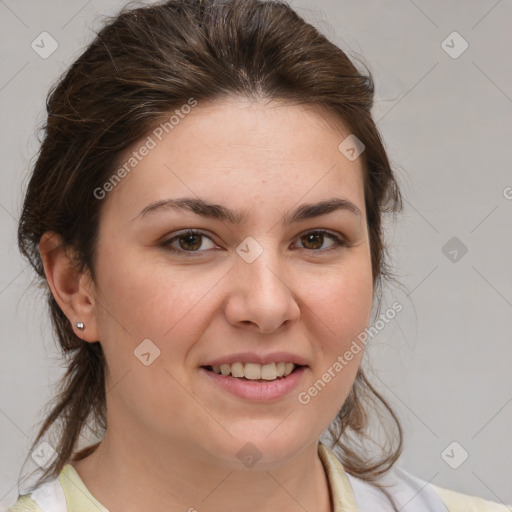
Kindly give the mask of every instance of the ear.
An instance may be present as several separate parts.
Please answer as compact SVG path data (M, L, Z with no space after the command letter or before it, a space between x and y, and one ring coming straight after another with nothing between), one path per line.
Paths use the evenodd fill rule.
M60 236L53 232L45 232L40 239L39 248L48 284L56 301L70 322L75 333L78 337L88 342L94 342L99 340L96 318L96 305L94 295L94 287L89 273L79 273L73 265L72 256L69 249L65 247ZM76 327L76 322L82 322L85 327L82 331Z

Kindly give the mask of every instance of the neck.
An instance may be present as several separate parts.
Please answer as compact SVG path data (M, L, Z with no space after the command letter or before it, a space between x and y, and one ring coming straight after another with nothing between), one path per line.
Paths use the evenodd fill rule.
M226 510L272 512L283 510L290 512L303 512L308 509L320 512L331 512L332 508L327 477L317 451L317 442L311 444L294 457L272 469L260 469L252 468L236 469L218 464L201 456L196 447L189 447L181 443L173 443L164 448L148 436L129 437L121 429L113 435L106 434L105 438L94 453L73 465L85 485L96 499L111 511L136 512L147 509L157 512L207 512L222 512ZM134 439L143 440L137 443Z

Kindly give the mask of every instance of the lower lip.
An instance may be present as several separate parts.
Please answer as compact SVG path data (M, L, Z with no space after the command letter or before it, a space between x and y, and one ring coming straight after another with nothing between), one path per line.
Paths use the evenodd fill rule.
M215 373L204 368L199 368L218 385L232 394L243 399L260 402L275 400L283 398L297 387L307 367L300 367L286 377L277 379L272 381L253 381L240 379Z

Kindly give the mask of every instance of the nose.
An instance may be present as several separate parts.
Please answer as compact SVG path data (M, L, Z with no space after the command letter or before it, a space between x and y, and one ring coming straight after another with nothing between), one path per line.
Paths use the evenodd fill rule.
M294 292L294 288L290 273L285 270L285 263L278 261L278 257L270 255L270 250L265 250L254 262L248 263L241 258L235 262L235 267L230 274L229 294L225 308L225 314L228 322L237 327L248 328L266 334L272 333L298 320L300 316L300 309Z

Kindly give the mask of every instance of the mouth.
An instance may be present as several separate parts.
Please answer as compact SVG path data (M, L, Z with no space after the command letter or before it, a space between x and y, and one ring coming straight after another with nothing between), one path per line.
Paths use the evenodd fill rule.
M263 383L267 382L283 380L306 366L296 364L289 362L288 363L282 362L263 365L252 363L243 363L239 363L216 365L217 366L208 365L200 367L210 372L227 377L232 377L242 381L259 382Z
M304 378L308 366L282 362L262 365L251 363L238 363L217 365L205 365L200 367L201 372L208 378L209 384L224 390L228 393L246 401L272 403L284 399L297 389Z

